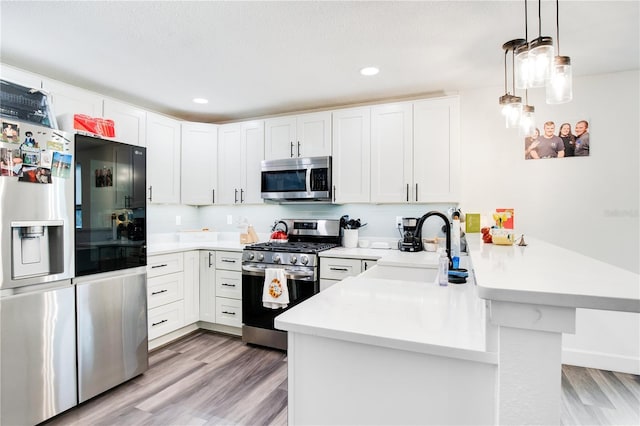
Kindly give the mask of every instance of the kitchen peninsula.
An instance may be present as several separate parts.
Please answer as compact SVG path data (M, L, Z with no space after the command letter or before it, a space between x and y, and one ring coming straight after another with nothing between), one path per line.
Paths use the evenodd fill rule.
M424 424L560 424L562 333L575 333L575 309L584 308L640 312L639 275L529 237L527 247L486 245L469 235L470 256L464 259L474 269L469 283L440 288L435 281L435 259L414 257L417 262L412 265L405 259L387 259L359 276L347 279L276 318L276 327L289 331L289 424L417 423Z

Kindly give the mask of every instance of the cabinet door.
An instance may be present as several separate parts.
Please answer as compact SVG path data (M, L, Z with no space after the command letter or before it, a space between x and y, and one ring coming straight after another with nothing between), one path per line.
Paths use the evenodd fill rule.
M35 88L38 89L43 88L43 80L42 76L26 71L3 64L0 64L0 78L16 84L31 88Z
M114 120L115 134L115 140L134 145L141 146L145 146L147 141L146 134L146 123L147 115L146 111L128 104L110 99L104 99L103 104L103 117Z
M371 202L405 203L410 201L412 183L412 107L410 103L399 103L383 105L372 108L371 127Z
M201 250L200 255L200 297L199 301L200 305L200 320L212 323L215 323L216 294L215 291L216 283L215 276L215 252Z
M211 205L215 203L215 192L217 185L217 146L218 126L210 124L194 123L182 123L181 158L181 200L182 204L195 205Z
M103 97L96 93L85 90L54 80L44 79L43 84L45 90L50 91L53 109L54 113L55 112L59 126L63 131L73 132L73 114L82 114L94 117L103 117Z
M149 202L154 203L163 203L180 204L180 123L173 119L152 113L147 113L147 180L149 188Z
M200 305L199 280L199 251L190 251L184 253L184 321L184 325L188 325L197 322L200 316L199 309Z
M325 111L327 112L311 113L297 116L297 130L294 151L294 157L304 157L327 156L331 156L331 111Z
M351 276L355 276L361 273L362 264L360 259L325 258L323 257L320 264L320 279L338 280L338 281Z
M345 203L370 202L370 172L371 150L370 123L371 112L369 107L333 111L333 154L332 163L334 203Z
M413 163L414 185L414 202L458 202L459 150L459 99L455 97L445 98L421 101L414 103L414 154ZM428 163L428 167L423 166Z
M242 149L241 156L243 160L243 164L241 188L241 202L247 204L259 204L263 203L261 196L261 162L264 158L264 120L242 123Z
M297 157L296 120L296 116L287 116L275 118L265 120L265 160Z
M241 166L241 138L242 140L241 126L238 122L233 124L223 125L219 127L218 142L218 200L220 204L235 204L240 202L241 177L242 173Z

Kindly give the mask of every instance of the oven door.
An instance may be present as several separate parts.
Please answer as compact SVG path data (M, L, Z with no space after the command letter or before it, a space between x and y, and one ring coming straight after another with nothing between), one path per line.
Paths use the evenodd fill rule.
M245 326L274 330L274 318L291 307L311 297L319 292L319 283L316 279L316 274L314 270L291 269L286 269L287 284L290 302L287 308L283 309L272 309L264 307L262 301L265 273L265 267L261 267L254 265L242 265L242 319Z

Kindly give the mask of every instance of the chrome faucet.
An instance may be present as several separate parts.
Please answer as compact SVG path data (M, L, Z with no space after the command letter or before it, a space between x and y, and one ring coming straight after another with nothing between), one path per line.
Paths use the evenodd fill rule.
M451 254L451 225L448 218L443 213L436 211L430 211L422 216L418 221L416 226L417 230L416 236L422 246L422 229L423 225L427 218L431 216L438 216L443 220L445 224L444 229L446 237L446 247L447 255L449 259L449 268L453 268L453 264Z

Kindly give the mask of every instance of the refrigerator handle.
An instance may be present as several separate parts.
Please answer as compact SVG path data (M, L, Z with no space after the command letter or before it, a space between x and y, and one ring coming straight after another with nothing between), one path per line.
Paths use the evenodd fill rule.
M151 203L152 201L152 186L149 186L149 197L148 199Z

